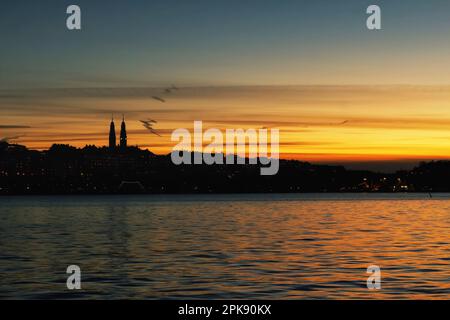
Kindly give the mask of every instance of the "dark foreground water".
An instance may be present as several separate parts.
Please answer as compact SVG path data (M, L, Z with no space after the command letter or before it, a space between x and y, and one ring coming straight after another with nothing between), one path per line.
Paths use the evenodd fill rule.
M204 196L9 197L0 198L0 298L46 299L51 298L104 298L108 299L165 298L254 298L258 299L341 298L450 298L450 196L436 194L432 200L425 195L212 195ZM75 292L66 289L66 267L73 264L80 265L82 272L82 290ZM368 291L366 268L373 264L381 266L382 288L378 291Z

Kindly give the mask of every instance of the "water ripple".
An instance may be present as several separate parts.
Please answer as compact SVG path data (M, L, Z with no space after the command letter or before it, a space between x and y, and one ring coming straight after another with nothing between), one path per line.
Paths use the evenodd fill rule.
M421 195L401 196L400 200L392 195L373 196L365 195L271 195L267 197L260 195L218 196L132 196L110 197L5 197L0 199L0 274L0 297L26 299L89 299L93 298L136 299L218 299L300 299L382 298L387 299L450 299L450 243L448 239L450 224L450 199L445 195L438 195L432 200L424 200ZM82 291L72 292L66 289L66 267L73 263L82 268ZM367 267L373 264L380 266L382 271L382 290L372 292L366 288Z

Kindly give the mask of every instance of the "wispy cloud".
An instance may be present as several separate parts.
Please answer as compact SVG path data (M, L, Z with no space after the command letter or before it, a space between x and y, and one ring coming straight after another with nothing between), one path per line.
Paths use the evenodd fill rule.
M20 125L0 125L0 129L22 129L31 128L30 126Z

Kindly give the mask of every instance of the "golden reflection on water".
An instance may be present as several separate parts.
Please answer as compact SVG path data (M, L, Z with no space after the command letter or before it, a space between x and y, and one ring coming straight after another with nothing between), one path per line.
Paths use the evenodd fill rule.
M430 200L412 198L407 200L375 199L359 200L357 194L351 199L316 199L314 195L298 199L294 196L246 196L99 197L23 198L2 198L0 210L0 270L4 279L0 285L0 298L257 298L285 299L314 298L341 299L345 298L430 299L450 298L450 238L450 199ZM65 271L69 264L79 264L82 270L82 291L74 293L65 289L66 276ZM381 267L382 289L374 291L367 290L368 265L377 265Z

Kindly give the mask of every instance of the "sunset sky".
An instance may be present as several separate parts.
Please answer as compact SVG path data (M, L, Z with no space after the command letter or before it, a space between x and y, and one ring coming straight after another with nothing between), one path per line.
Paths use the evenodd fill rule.
M341 163L356 167L386 169L401 168L421 160L450 158L450 4L449 0L329 1L232 1L176 1L172 0L150 1L19 1L2 1L0 8L0 139L6 137L31 148L46 149L53 143L66 143L77 146L89 144L107 145L111 113L119 120L124 112L127 122L129 144L143 147L160 154L170 152L175 143L170 141L171 132L177 128L192 129L194 120L202 120L206 128L279 128L282 157L325 163ZM66 6L77 3L82 9L82 31L68 31L65 24ZM366 27L366 7L376 3L382 8L382 31L369 31ZM149 134L138 121L147 118L158 120L156 127L163 137ZM174 84L181 89L165 95L163 88ZM164 97L165 103L151 99L155 95Z

